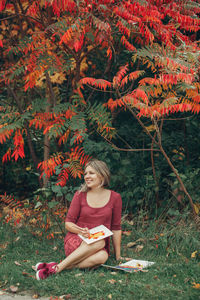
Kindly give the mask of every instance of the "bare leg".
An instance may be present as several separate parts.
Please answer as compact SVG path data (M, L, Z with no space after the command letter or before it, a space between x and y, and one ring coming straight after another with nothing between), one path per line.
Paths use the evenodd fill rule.
M77 265L81 262L95 254L95 253L100 252L100 250L104 248L105 244L105 240L101 240L89 245L87 243L83 242L81 244L78 248L67 257L60 263L57 265L56 272L60 272L64 269L68 269L73 267ZM92 259L90 262L90 266L91 268ZM96 265L96 264L97 263L93 264Z
M108 254L105 250L101 250L96 253L90 256L79 263L75 266L73 267L82 268L90 268L96 266L98 266L106 262L108 258Z

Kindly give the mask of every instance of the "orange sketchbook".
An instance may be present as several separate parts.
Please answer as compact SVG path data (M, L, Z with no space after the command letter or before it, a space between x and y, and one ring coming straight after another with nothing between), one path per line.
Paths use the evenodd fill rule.
M79 234L79 237L84 240L87 244L89 244L93 243L102 239L104 239L112 235L113 235L112 231L111 231L106 227L104 225L100 225L100 226L95 227L89 230L90 234L89 238L86 238Z

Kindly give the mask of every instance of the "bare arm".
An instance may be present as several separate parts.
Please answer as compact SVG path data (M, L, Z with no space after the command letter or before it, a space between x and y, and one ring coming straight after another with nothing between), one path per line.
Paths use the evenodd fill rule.
M116 260L119 260L121 257L121 230L115 230L111 231L113 232L112 240L115 254Z
M80 234L87 238L88 236L89 238L89 232L88 228L84 228L80 227L74 223L72 222L65 222L65 227L68 231L76 234Z

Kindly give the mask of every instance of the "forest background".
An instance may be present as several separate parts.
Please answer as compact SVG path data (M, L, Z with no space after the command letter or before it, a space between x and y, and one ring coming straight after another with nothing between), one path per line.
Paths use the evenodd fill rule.
M83 1L63 0L30 1L22 0L12 1L0 0L1 22L0 29L1 63L0 150L2 161L0 168L0 190L2 207L10 204L9 221L20 207L40 209L45 205L51 209L60 204L67 206L81 183L85 163L92 157L103 160L109 165L112 175L111 188L122 194L124 214L133 215L139 211L143 213L147 219L165 214L165 219L191 213L196 219L200 211L199 196L200 171L199 154L200 141L199 136L200 87L199 80L199 52L200 6L199 1L172 1L168 0L126 1L87 0Z

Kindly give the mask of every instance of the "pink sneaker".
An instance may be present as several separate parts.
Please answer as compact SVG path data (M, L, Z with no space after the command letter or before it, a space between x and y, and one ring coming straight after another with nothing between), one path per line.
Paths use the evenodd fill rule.
M40 270L41 269L43 269L51 267L55 265L56 265L58 264L54 262L46 263L45 263L40 262L36 264L35 268L36 272Z
M36 274L36 278L37 280L41 280L45 279L51 275L55 274L56 273L56 265L58 264L54 265L55 267L51 266L49 268L45 268L41 269L39 271L38 270Z

